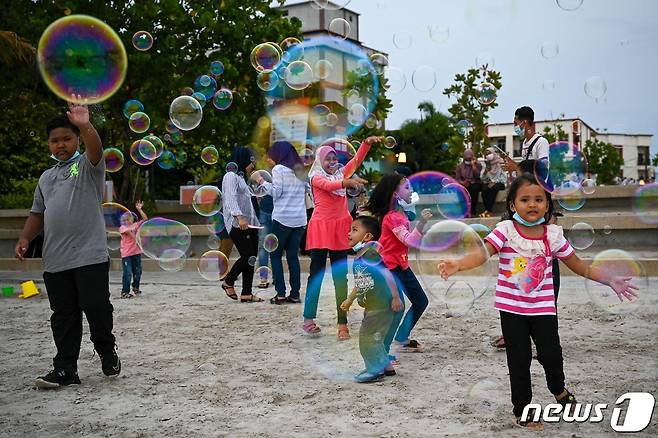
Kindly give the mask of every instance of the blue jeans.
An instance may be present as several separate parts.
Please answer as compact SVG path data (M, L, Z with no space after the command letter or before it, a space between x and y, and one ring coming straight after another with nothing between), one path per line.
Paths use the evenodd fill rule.
M133 290L139 290L140 282L142 271L142 267L141 254L139 254L121 258L123 271L122 282L122 293L130 293L131 275L133 280L132 285Z
M411 304L398 329L394 339L398 342L405 343L409 340L409 336L412 330L424 312L428 305L428 298L414 274L410 268L404 269L397 267L391 270L396 281L399 291L410 300Z
M269 258L270 254L263 248L263 242L266 235L271 233L272 223L271 214L261 211L258 218L259 222L264 228L259 231L259 239L258 266L268 266Z
M315 319L317 315L317 310L320 292L323 279L325 272L327 255L330 258L332 274L335 290L335 298L338 324L347 324L347 313L339 307L347 297L348 293L347 268L347 251L343 250L335 251L327 249L310 249L311 259L310 271L306 291L303 316L307 319Z
M287 227L274 220L272 222L272 232L278 239L278 248L270 254L271 261L274 280L275 289L279 298L285 297L286 289L283 271L282 256L283 251L285 250L289 270L290 292L290 298L299 299L300 294L301 282L299 257L300 241L305 227Z

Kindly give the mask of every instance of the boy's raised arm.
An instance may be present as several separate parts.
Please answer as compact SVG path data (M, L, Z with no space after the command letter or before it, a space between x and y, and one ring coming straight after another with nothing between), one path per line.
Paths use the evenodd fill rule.
M90 122L89 113L87 106L73 103L69 103L69 110L67 114L69 121L80 129L80 136L85 146L86 156L90 163L94 166L99 163L103 156L102 143L99 134ZM82 98L78 95L78 99Z

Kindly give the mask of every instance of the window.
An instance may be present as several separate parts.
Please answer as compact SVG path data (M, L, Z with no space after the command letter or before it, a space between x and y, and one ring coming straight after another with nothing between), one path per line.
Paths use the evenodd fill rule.
M353 22L353 16L350 15L349 17L349 21L352 22Z
M283 12L282 10L282 15L283 17L287 17L289 15L289 11L288 10L284 10Z
M513 141L513 157L521 157L522 155L522 144L519 140L515 138Z
M497 146L504 151L506 151L506 139L504 138L498 138L497 141Z

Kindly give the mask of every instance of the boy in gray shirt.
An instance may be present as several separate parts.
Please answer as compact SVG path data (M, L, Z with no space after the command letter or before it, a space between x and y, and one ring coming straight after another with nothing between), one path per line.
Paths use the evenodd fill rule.
M82 337L82 313L85 313L89 326L91 340L101 359L103 373L108 376L119 375L121 368L113 333L113 307L109 299L109 259L102 207L105 172L105 165L100 137L90 122L88 108L82 105L70 104L66 116L56 117L47 124L48 145L53 159L58 162L42 174L36 187L32 208L15 249L15 256L22 261L31 240L42 230L44 234L43 257L44 272L43 276L52 312L51 325L57 353L53 360L53 371L36 379L35 386L46 389L81 383L76 370ZM85 154L78 151L81 137L85 145Z

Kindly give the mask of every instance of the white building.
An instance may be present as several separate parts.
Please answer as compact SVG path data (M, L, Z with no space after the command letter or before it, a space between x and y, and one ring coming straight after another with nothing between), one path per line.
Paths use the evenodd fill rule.
M553 133L557 132L557 125L567 134L565 139L571 144L584 146L586 141L595 137L600 141L610 143L617 149L624 160L624 164L620 170L620 176L646 180L656 175L650 161L650 147L652 135L648 134L626 134L600 133L579 118L543 120L535 121L537 133L543 133L547 126ZM513 123L494 123L488 125L487 132L490 144L497 146L518 160L521 160L521 138L514 135Z

